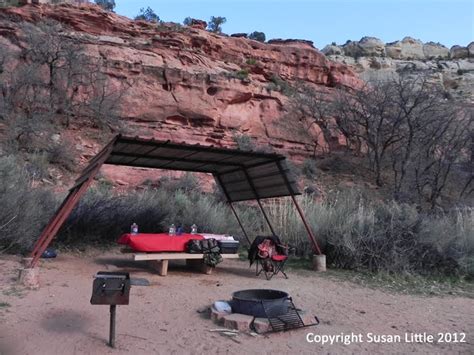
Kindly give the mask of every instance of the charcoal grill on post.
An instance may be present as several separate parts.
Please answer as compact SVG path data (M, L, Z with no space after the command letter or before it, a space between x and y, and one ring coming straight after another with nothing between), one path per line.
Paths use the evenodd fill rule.
M115 335L116 313L116 305L129 305L129 295L131 286L129 272L106 272L100 271L95 276L94 280L91 300L91 304L96 305L110 305L110 319L109 342L109 346L115 347Z

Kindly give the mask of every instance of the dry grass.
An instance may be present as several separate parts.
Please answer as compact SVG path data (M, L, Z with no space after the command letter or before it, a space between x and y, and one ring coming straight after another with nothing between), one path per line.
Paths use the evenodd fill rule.
M467 208L427 214L419 211L412 205L371 199L355 189L331 193L321 201L316 201L309 194L298 198L325 254L329 265L336 268L397 274L446 275L453 276L474 275L474 209ZM151 188L119 195L103 184L90 190L75 209L60 232L55 242L57 246L73 249L88 246L102 247L114 244L119 235L129 230L131 223L137 223L141 232L165 231L171 223L182 225L187 231L194 222L201 232L227 233L242 237L241 231L226 204L214 195L201 193L192 180L181 184L167 187L163 182L158 189ZM57 206L58 198L49 191L31 187L31 177L26 169L20 168L13 157L0 158L0 204L3 208L0 212L0 251L20 252L29 250ZM293 246L298 256L309 256L312 252L305 229L290 199L273 199L264 204L277 234L284 240ZM269 234L262 216L254 204L239 203L237 207L239 215L251 238L259 234Z

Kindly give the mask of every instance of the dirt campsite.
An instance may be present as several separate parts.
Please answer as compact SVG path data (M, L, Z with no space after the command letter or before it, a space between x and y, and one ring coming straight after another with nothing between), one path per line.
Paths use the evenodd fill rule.
M3 270L0 281L0 295L3 302L0 311L0 354L6 354L200 354L204 353L229 354L287 354L292 353L309 354L320 353L341 354L360 353L383 354L391 353L468 354L473 351L472 334L474 323L470 310L474 308L474 301L470 298L452 296L432 297L399 294L361 286L351 282L329 278L310 270L288 269L289 280L277 275L269 281L254 275L254 268L249 268L247 261L227 260L218 266L210 276L188 269L180 262L170 263L168 276L160 277L143 262L135 262L117 251L90 255L62 254L55 259L42 261L39 290L26 290L16 283L20 259L15 257L1 256L0 263ZM253 336L243 333L231 338L209 330L221 328L210 320L207 309L215 300L228 300L233 292L245 288L272 288L286 291L291 295L296 305L319 318L320 325L286 332ZM107 346L109 319L108 306L90 305L93 277L98 270L109 271L124 270L130 272L132 277L146 278L150 282L150 286L131 286L129 306L117 306L116 349ZM362 335L362 342L354 341L345 345L342 337L337 342L322 344L322 339L313 335L352 335ZM438 343L439 333L466 333L466 343ZM434 335L434 343L405 341L405 334L424 333ZM376 335L402 335L402 342L382 342Z

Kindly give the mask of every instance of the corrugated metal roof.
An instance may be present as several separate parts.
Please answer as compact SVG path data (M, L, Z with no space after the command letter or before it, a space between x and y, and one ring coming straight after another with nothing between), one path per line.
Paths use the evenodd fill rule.
M252 152L181 143L173 143L169 141L146 140L142 138L117 136L110 154L104 163L106 164L197 172L213 174L217 182L230 202L265 198L286 196L299 194L294 176L286 165L284 155Z

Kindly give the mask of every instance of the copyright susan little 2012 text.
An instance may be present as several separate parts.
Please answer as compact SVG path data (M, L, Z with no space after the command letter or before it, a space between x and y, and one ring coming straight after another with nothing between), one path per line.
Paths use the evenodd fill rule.
M433 334L424 332L420 333L389 334L381 334L369 332L365 334L359 333L343 333L330 335L328 334L317 334L309 332L306 336L306 342L324 345L342 344L347 345L354 343L466 343L466 333L460 332L440 332Z

